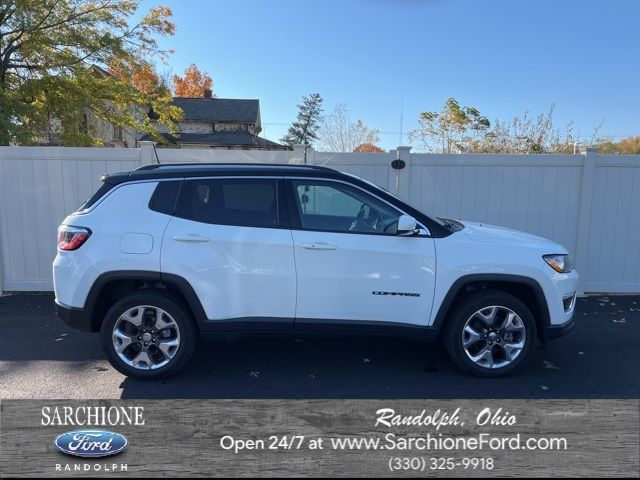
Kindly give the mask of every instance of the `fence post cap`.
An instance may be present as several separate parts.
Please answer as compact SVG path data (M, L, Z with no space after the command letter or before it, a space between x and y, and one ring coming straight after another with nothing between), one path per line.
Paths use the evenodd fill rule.
M139 141L140 153L140 163L143 167L145 165L149 165L160 162L157 159L157 152L155 152L155 146L156 142L146 140L144 141Z

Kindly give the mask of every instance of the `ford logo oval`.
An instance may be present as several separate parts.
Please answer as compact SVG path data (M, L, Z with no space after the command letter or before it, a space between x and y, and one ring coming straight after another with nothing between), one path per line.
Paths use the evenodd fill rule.
M81 457L103 457L117 454L125 450L128 444L126 437L117 433L101 430L78 430L62 434L57 437L54 442L55 447L60 451L65 454Z

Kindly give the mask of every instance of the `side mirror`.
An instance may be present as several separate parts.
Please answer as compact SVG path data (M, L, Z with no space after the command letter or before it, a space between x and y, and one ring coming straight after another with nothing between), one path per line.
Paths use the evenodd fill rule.
M399 217L398 222L397 231L397 235L404 236L409 236L416 235L418 231L418 224L416 219L412 216L403 214Z

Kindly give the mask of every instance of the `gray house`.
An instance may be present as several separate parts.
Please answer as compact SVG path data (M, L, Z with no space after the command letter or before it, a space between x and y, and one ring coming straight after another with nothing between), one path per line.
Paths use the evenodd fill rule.
M258 136L262 129L261 125L259 99L234 99L212 98L211 91L206 91L203 98L174 97L172 104L180 107L184 113L184 118L178 126L179 134L171 135L165 127L161 125L156 126L168 143L162 146L177 148L255 149L282 150L289 150L290 147L276 143ZM146 135L139 140L151 140L150 136ZM154 112L149 112L150 119L154 119Z

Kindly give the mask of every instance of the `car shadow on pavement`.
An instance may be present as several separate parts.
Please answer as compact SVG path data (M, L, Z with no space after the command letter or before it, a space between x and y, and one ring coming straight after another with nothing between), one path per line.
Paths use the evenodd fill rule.
M636 296L582 297L576 307L576 327L567 337L554 341L545 349L537 349L530 362L511 376L494 379L479 378L462 373L452 364L444 350L438 345L425 345L406 339L390 337L265 339L255 338L226 343L204 344L198 351L192 363L176 377L154 382L147 382L125 379L121 386L123 398L366 398L374 399L417 398L640 398L640 343L640 298Z
M53 361L72 362L90 362L103 357L102 353L99 348L99 342L96 334L73 330L63 323L56 314L53 296L49 294L31 295L15 295L0 297L0 328L7 334L6 339L11 341L0 341L0 361L23 362Z
M566 337L553 342L546 350L537 349L529 363L509 377L494 379L478 378L459 372L439 345L426 345L407 339L381 336L359 337L254 338L202 344L188 367L174 377L157 381L137 381L122 376L108 365L102 352L98 335L70 330L55 314L51 295L19 295L0 298L0 398L109 398L144 399L197 398L360 398L380 399L403 398L640 398L640 296L591 297L577 301L576 328Z
M426 345L406 339L389 337L263 339L257 338L240 340L229 343L204 344L198 351L192 363L176 377L153 382L125 379L121 386L123 398L295 398L365 398L374 399L419 398L638 398L640 391L640 378L636 375L640 364L640 350L632 338L640 338L640 316L631 324L613 322L618 316L603 311L595 322L587 313L579 313L583 320L569 336L553 343L546 349L537 349L530 362L511 376L493 379L478 378L461 372L452 364L443 348L437 345Z
M331 337L279 338L259 338L255 337L225 342L202 343L190 365L177 376L158 381L140 381L125 379L122 385L122 398L362 398L372 398L411 395L412 387L406 383L436 372L455 372L455 368L449 364L445 354L438 348L402 339L378 337L368 338ZM418 389L424 393L424 384Z

